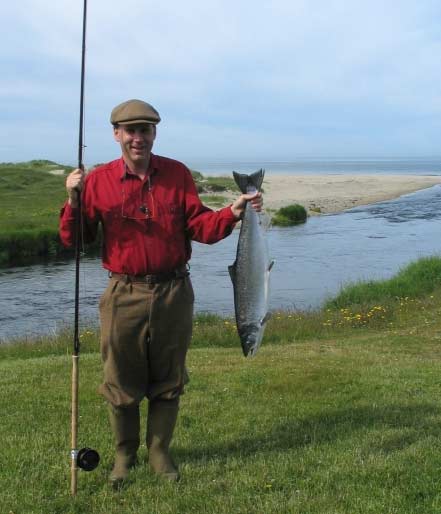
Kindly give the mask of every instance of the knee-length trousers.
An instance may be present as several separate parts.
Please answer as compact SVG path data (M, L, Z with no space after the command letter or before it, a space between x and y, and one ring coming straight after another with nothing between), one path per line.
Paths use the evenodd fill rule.
M159 283L151 284L111 278L100 300L101 352L104 370L104 380L98 390L114 407L129 407L140 403L145 396L149 399L172 399L181 395L188 380L185 361L192 334L194 295L189 276Z

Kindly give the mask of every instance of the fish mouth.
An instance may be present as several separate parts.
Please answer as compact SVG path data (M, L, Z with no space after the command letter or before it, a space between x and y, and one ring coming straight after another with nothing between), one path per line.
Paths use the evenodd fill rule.
M243 343L242 344L243 353L245 357L252 356L255 354L254 347L255 349L255 342L250 343L247 341Z
M242 346L243 353L245 357L253 357L257 352L259 348L263 338L264 327L259 326L255 325L249 325L242 332L240 335Z
M242 349L245 357L254 357L257 352L258 348L255 343L254 343Z

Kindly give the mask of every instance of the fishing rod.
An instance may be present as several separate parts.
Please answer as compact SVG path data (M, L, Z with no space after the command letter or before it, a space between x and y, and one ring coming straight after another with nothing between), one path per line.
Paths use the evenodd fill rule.
M97 467L100 459L99 454L94 450L88 447L77 450L78 428L78 402L79 380L79 357L80 351L79 328L79 296L80 260L81 248L80 248L82 228L82 215L81 196L80 191L77 191L78 205L76 210L75 225L75 288L74 333L72 360L72 394L71 417L71 493L74 497L77 492L77 487L78 469L82 469L85 471L91 471ZM82 56L81 65L80 108L79 130L78 161L78 169L84 169L83 156L84 93L86 38L87 0L84 0L83 9Z

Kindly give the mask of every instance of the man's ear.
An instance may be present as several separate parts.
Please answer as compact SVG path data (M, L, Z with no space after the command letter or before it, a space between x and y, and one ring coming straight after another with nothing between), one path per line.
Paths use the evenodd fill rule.
M120 129L117 125L117 127L113 127L113 133L115 141L120 142Z

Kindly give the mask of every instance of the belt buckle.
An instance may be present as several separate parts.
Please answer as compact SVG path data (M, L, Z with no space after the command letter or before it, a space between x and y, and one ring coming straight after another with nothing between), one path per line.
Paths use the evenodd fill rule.
M155 281L155 277L151 275L145 275L144 278L146 284L151 285L156 283Z

